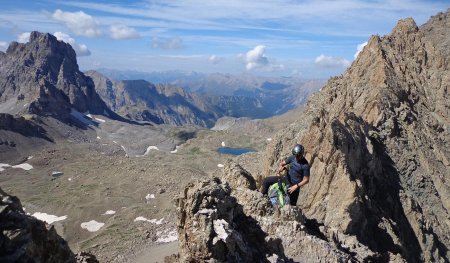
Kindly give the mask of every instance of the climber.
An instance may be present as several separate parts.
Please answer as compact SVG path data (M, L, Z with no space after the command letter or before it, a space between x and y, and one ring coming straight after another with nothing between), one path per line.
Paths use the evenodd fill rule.
M283 180L289 188L288 189L290 200L290 205L296 205L300 190L300 186L301 187L305 185L309 182L310 171L310 167L308 162L304 157L304 148L301 144L296 144L292 150L292 155L287 158L280 161L277 176L270 176L264 179L262 185L262 193L266 195L270 186L275 183L279 181L283 171L287 169L287 176L281 177L281 180Z

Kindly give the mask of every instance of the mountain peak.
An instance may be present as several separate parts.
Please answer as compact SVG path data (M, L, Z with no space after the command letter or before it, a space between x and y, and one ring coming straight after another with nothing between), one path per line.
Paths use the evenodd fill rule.
M43 33L36 31L32 31L30 34L30 36L29 41L32 42L37 41L41 39L45 40L46 41L57 41L56 37L48 33Z
M81 112L88 111L92 113L101 114L108 110L106 106L95 91L92 80L79 71L75 51L69 44L57 40L55 36L48 33L42 33L34 31L30 35L29 42L24 44L15 42L11 43L2 59L2 67L0 71L0 111L2 104L7 104L5 113L18 114L28 112L61 116L67 114L73 108Z
M391 36L398 35L402 36L403 35L411 34L412 33L416 33L418 30L416 23L413 18L405 18L407 19L403 19L399 20L397 24L392 31Z

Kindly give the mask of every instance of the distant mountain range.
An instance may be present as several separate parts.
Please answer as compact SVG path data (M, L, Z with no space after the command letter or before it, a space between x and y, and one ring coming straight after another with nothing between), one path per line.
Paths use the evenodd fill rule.
M250 97L242 96L207 95L189 91L174 85L168 84L153 84L144 80L125 80L119 81L110 79L95 71L89 71L85 74L93 79L97 91L102 98L112 110L125 117L135 120L146 121L150 121L157 124L164 124L181 125L188 124L206 127L212 127L217 119L224 116L262 118L274 115L267 108L263 106L259 99Z
M117 80L134 80L138 79L145 80L154 83L169 84L181 87L188 91L194 92L208 96L221 96L222 100L226 96L235 96L256 99L265 113L260 113L256 116L250 112L242 112L241 110L239 115L229 115L235 117L249 117L266 118L275 115L282 114L290 110L306 103L307 98L313 93L319 90L325 84L325 80L306 80L298 78L288 77L271 77L255 76L248 74L236 75L216 73L212 74L193 72L174 71L154 72L123 71L107 69L103 69L96 70L110 79ZM215 101L220 103L216 97Z

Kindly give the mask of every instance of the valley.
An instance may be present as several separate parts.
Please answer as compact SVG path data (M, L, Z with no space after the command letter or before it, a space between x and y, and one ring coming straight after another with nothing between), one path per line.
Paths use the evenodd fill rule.
M24 163L33 167L28 170L18 168L4 167L0 174L0 184L3 190L19 196L27 213L42 213L67 218L52 223L60 235L66 240L74 251L90 251L102 262L127 262L150 248L172 243L177 240L176 229L176 214L174 199L187 183L208 178L221 172L223 165L228 158L248 159L250 165L259 153L251 153L246 157L235 157L217 152L218 148L224 145L231 147L247 147L262 153L275 129L261 121L257 126L262 127L261 132L237 130L225 130L217 131L192 127L158 126L144 126L129 124L109 119L104 116L91 116L93 120L103 118L97 127L90 126L87 132L82 130L73 131L72 137L59 139L36 150L21 151L22 144L17 140L17 158L9 158L3 155L2 162L12 165ZM81 224L93 221L103 224L99 229L90 230L83 229ZM170 250L165 256L178 252L175 245L175 250ZM51 176L55 172L62 172L61 176ZM61 130L66 125L60 124Z

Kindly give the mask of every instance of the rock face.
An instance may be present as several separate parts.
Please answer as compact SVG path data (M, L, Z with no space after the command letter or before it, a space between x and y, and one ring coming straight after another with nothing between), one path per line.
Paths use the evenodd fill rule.
M450 258L450 150L450 100L448 91L450 87L450 31L450 10L434 17L419 29L412 19L401 20L390 35L383 37L373 36L353 64L343 76L331 79L324 88L309 101L302 118L283 131L267 150L265 174L271 173L277 160L287 153L294 143L303 143L312 167L311 182L300 194L300 206L307 217L325 225L325 236L330 231L354 237L373 252L379 253L387 262L395 255L409 262L448 262Z
M32 113L44 115L53 115L62 117L70 113L70 107L80 112L89 112L93 114L112 114L95 91L92 80L79 71L74 50L70 45L57 40L54 36L47 33L32 32L28 43L24 44L12 42L5 53L0 58L0 112L21 115L25 113Z
M31 216L26 215L18 198L7 194L0 188L0 262L53 262L57 263L62 262L80 262L93 263L98 262L93 255L83 252L77 255L72 252L67 244L56 232L53 226L47 224Z
M256 190L256 183L250 174L237 164L230 161L225 164L224 176L220 179L216 178L187 186L182 196L177 200L178 226L180 249L178 261L183 262L208 262L212 259L222 262L294 262L344 262L359 259L333 243L314 229L313 223L305 222L300 210L296 207L286 206L281 209L274 209L266 198ZM312 224L309 230L303 224ZM171 261L177 261L173 257Z
M311 98L301 118L279 133L267 148L263 171L264 175L273 175L278 161L288 155L294 143L304 144L312 168L310 182L300 193L298 208L272 209L266 199L254 189L253 177L233 163L226 164L223 178L188 186L177 203L180 247L179 259L189 261L221 261L238 262L242 261L273 262L287 261L312 262L450 262L450 100L448 91L450 87L450 29L450 10L434 17L419 29L412 19L401 20L390 35L383 37L373 36L353 64L343 76L330 79L322 91ZM306 225L302 231L300 223Z
M9 114L0 114L0 130L7 130L21 134L27 137L36 137L44 139L48 141L51 141L46 132L42 127L22 117L15 118L15 117ZM1 139L0 142L1 145Z

